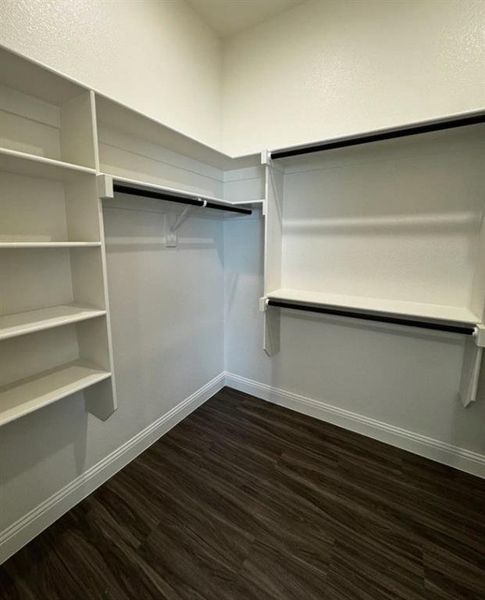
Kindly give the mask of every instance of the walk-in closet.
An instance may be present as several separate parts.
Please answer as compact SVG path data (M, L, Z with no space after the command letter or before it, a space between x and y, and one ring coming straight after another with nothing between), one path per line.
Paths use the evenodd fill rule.
M485 105L484 52L485 4L480 0L97 0L41 2L0 0L0 600L479 600L485 598L485 252Z

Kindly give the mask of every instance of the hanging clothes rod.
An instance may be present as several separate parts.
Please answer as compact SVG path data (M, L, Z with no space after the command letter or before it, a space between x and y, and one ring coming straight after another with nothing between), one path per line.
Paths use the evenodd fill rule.
M207 200L202 197L186 196L178 195L158 190L150 190L113 182L113 191L115 192L137 196L141 197L150 198L199 207L201 207L246 215L252 215L252 209L232 205L228 203L220 203Z
M456 128L460 127L485 123L485 113L481 112L468 115L446 119L439 121L419 123L398 128L393 128L351 136L333 140L289 148L272 151L270 154L272 159L279 159L323 151L392 139Z
M476 330L474 326L470 325L457 325L388 316L374 314L342 309L337 309L320 306L307 305L271 299L267 299L267 306L288 309L332 315L333 316L346 317L363 320L418 328L467 335L475 335Z

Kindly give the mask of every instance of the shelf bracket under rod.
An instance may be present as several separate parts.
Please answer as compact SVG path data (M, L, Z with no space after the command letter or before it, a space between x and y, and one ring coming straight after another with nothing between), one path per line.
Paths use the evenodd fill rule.
M176 232L185 221L188 217L194 206L188 205L184 209L177 218L173 224L170 228L170 232L172 233ZM207 200L203 200L200 198L197 199L201 201L201 208L205 208L207 205Z

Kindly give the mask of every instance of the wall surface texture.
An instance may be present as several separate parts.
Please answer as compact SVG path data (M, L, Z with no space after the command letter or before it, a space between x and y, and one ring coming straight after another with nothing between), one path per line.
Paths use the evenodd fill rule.
M183 0L122 2L26 0L0 3L0 43L74 77L108 95L202 141L237 155L283 146L479 108L485 103L485 80L483 76L485 3L480 0L397 0L390 2L383 0L311 0L222 42Z
M485 60L485 3L480 0L310 0L225 41L223 94L224 106L223 134L226 150L233 154L242 154L400 124L483 107L485 103L485 78L482 70Z
M0 3L0 43L16 51L41 62L103 93L210 145L220 145L221 71L221 42L215 34L183 0L133 0L113 1L87 0L27 0L15 1L5 0Z

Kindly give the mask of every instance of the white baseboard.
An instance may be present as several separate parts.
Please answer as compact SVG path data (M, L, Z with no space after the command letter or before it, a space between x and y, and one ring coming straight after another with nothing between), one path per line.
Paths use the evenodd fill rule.
M235 389L252 395L264 400L333 424L405 450L480 477L485 479L485 456L475 452L394 426L331 405L327 403L270 386L226 371L225 378L226 385Z
M224 373L221 373L205 385L103 459L6 529L0 533L0 565L21 548L106 481L196 409L224 387Z

